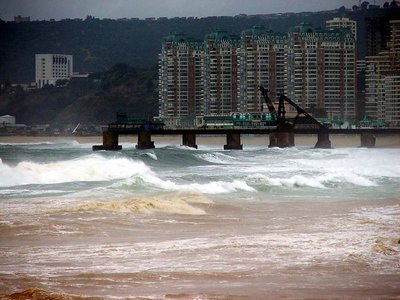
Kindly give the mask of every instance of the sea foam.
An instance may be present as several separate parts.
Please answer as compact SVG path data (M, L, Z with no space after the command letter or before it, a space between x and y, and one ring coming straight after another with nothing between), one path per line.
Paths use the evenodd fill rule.
M0 187L14 186L18 185L35 184L50 184L79 181L106 181L116 179L128 178L136 174L142 174L150 169L142 162L124 158L107 158L97 155L90 155L82 158L71 160L48 163L40 163L28 161L19 162L14 168L0 161Z
M109 201L98 202L100 201L86 203L69 209L73 211L83 211L100 210L114 212L125 212L127 213L132 212L149 213L158 212L176 214L203 215L206 212L201 208L193 206L192 203L201 204L212 204L213 202L204 196L199 194L175 193L166 193L152 197Z
M107 158L94 154L81 158L72 160L41 164L35 162L25 161L20 163L13 168L1 162L0 165L0 187L6 187L31 184L53 184L70 182L89 181L107 181L121 179L127 179L114 184L114 187L121 187L125 185L140 185L140 183L164 190L168 190L190 192L199 192L207 194L217 194L233 192L239 190L248 191L252 192L256 190L251 187L243 180L235 180L231 182L225 181L214 181L206 183L197 183L179 184L171 180L161 178L147 166L144 162L134 160L127 158Z

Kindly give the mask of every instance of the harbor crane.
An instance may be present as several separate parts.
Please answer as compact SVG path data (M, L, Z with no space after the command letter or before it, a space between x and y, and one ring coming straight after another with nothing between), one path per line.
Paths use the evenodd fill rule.
M260 90L268 108L269 112L276 117L277 123L277 130L289 130L293 129L300 118L302 114L306 120L312 124L314 124L320 129L328 129L327 127L316 119L292 100L283 94L279 94L278 107L277 112L272 101L268 95L268 90L261 86L260 85ZM294 107L297 112L297 114L292 123L286 118L285 102Z

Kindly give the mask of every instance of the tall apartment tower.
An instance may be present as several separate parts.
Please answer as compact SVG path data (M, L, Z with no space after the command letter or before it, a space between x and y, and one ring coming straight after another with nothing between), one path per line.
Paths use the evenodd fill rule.
M185 117L192 117L204 114L203 99L203 76L202 72L203 62L203 43L194 41L185 37L183 34L173 34L163 39L162 48L159 58L159 116L163 118L169 118L173 123L175 117L175 123L170 126L178 126L181 119Z
M73 55L55 54L35 54L35 75L36 87L41 88L45 85L55 85L57 80L68 79L72 78L73 70Z
M226 31L216 31L206 36L204 43L204 67L203 71L204 77L204 102L206 115L228 115L233 111L238 111L238 50L240 43L240 37L228 35Z
M354 36L349 29L321 30L314 29L309 23L302 23L301 25L292 29L289 34L288 75L288 93L292 99L296 101L305 108L311 109L325 110L329 117L342 119L347 118L353 118L355 114L356 80L356 48Z
M371 118L383 121L392 126L400 126L400 20L391 20L389 23L391 28L390 33L391 33L387 43L389 48L388 50L382 51L377 55L371 56L367 56L366 61L366 115Z
M390 46L389 45L391 37L391 27L392 29L391 21L399 19L399 8L393 8L388 11L387 10L383 16L369 17L365 18L366 26L366 39L367 45L366 52L366 56L374 56L379 55L380 52L384 51L389 50Z
M328 29L332 29L349 28L353 34L354 36L354 38L357 42L357 22L349 19L349 18L340 17L336 17L331 20L326 21L326 28Z
M239 53L240 58L239 62L240 76L239 94L240 104L240 111L248 112L255 111L260 111L263 106L264 102L259 90L260 84L268 89L271 99L275 99L279 93L287 93L287 61L288 39L287 34L281 34L268 32L261 26L256 26L251 29L242 32L241 39L241 45Z

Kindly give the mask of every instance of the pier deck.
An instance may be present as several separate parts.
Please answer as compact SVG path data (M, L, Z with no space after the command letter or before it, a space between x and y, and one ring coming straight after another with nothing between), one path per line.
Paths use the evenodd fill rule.
M362 147L374 147L377 135L400 135L400 128L369 128L347 129L328 129L306 128L301 128L289 130L281 130L277 131L276 128L246 128L224 129L205 129L201 128L193 129L172 129L150 128L142 128L134 127L129 124L119 123L112 123L103 132L103 145L93 145L93 151L102 150L121 150L122 146L118 145L118 139L119 135L138 135L137 149L146 149L155 148L154 142L151 139L151 135L182 135L182 145L197 148L196 139L196 135L226 135L226 144L223 149L231 150L235 149L240 150L243 148L241 141L241 135L270 135L270 147L287 147L294 146L295 134L306 134L317 135L316 148L330 148L331 144L329 138L330 134L360 135L360 142Z

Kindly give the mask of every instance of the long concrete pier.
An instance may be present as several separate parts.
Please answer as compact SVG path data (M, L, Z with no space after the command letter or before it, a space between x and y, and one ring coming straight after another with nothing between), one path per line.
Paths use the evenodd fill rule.
M329 136L333 134L360 135L360 146L370 148L375 147L376 139L376 135L400 135L400 128L360 129L305 129L281 130L263 128L245 129L150 129L146 130L139 128L133 128L127 124L111 124L103 132L103 141L102 145L93 145L93 151L104 150L114 151L123 149L118 143L119 135L137 135L138 139L137 145L137 149L148 149L155 148L154 142L150 139L152 135L182 135L182 145L194 148L199 147L196 143L196 136L201 135L226 135L226 143L223 149L230 150L240 150L244 148L241 142L241 135L269 135L270 142L269 147L278 147L282 148L295 146L295 134L310 134L318 137L314 148L331 148L331 143Z

